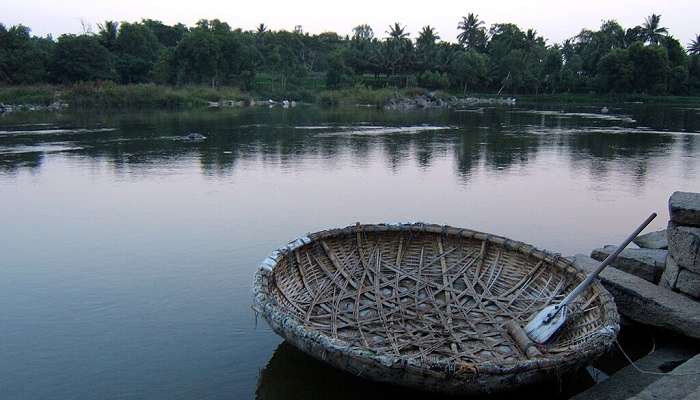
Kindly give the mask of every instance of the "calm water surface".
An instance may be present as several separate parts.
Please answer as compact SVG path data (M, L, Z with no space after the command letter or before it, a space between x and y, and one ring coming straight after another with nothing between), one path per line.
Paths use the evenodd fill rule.
M250 308L250 284L258 264L271 250L302 233L360 222L424 221L472 228L503 235L566 254L585 252L602 244L618 242L652 210L661 213L653 228L665 225L667 198L673 190L700 190L700 109L635 105L613 107L608 115L599 114L600 107L549 106L404 113L359 109L251 109L210 112L55 115L8 115L0 120L0 399L62 398L87 399L301 398L352 397L406 393L384 385L367 383L324 366L283 343ZM199 143L182 140L182 135L195 131L208 137ZM571 378L584 385L588 375Z

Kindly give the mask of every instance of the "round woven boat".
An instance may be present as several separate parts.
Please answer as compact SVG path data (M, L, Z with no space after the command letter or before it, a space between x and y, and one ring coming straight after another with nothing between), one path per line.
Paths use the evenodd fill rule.
M374 380L439 392L469 394L498 392L554 378L586 365L607 351L619 331L619 319L613 298L597 281L570 306L567 323L549 343L538 345L539 355L528 358L504 326L513 319L524 327L532 316L547 305L560 301L586 276L568 260L518 241L466 229L418 223L414 224L357 225L309 234L272 253L261 265L254 282L254 307L267 321L274 331L305 353L351 373Z

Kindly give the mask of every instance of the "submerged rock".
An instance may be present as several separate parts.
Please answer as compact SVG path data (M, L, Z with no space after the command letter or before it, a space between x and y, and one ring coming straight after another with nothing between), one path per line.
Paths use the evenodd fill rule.
M650 249L667 249L668 247L667 235L666 230L659 231L648 233L637 237L632 241L641 248Z
M665 267L668 251L655 249L624 249L618 256L611 265L616 268L639 277L653 283L658 283ZM604 247L593 250L591 254L592 258L601 262L608 256L616 250L618 247L609 245Z
M190 133L184 136L185 140L194 141L201 141L206 139L206 136L203 135L199 133Z
M669 200L669 205L670 219L675 223L681 225L696 226L700 226L700 193L684 192L677 191L673 193Z

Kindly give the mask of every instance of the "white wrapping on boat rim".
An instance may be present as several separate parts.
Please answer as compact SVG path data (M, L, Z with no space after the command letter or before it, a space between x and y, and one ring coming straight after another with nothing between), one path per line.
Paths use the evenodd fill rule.
M394 227L399 227L415 225L423 224L423 223L418 221L414 222L409 221L399 222L401 221L397 222L390 222L386 223L387 226Z
M290 242L285 246L281 247L274 251L266 258L260 263L260 268L271 272L277 264L281 258L284 252L289 252L294 250L307 244L311 243L311 238L307 236L302 236Z
M598 333L601 335L611 337L615 337L616 335L616 329L609 325L607 325L599 329Z

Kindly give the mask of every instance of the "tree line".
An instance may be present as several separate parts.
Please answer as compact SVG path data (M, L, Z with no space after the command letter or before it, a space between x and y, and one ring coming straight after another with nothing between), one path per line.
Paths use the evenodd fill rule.
M487 91L520 94L559 93L631 93L689 95L700 94L700 34L685 47L661 25L661 16L652 14L641 25L626 29L614 20L604 21L598 30L585 30L561 43L550 44L533 29L523 30L512 23L498 23L487 27L477 14L470 13L458 22L459 34L454 42L443 40L433 26L424 26L413 40L405 26L397 22L387 28L385 38L377 37L372 27L365 24L356 26L351 35L342 36L332 32L308 34L299 25L292 31L272 31L262 23L253 31L236 30L220 20L201 20L191 27L182 24L170 25L151 19L133 22L106 21L98 25L97 33L88 28L83 34L64 34L57 38L32 36L29 27L17 25L8 28L0 23L0 82L8 85L46 83L64 84L95 81L112 81L124 84L151 82L172 85L200 84L213 86L232 85L249 91L267 83L281 90L308 88L310 83L330 89L360 86L376 88L417 86L463 92Z

